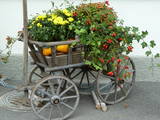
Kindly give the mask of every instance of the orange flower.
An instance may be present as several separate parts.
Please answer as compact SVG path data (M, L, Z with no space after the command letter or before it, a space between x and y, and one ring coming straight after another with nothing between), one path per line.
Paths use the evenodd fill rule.
M99 57L99 61L102 63L104 63L104 59L100 58Z
M116 33L112 33L111 37L112 35L112 37L116 37L117 34Z
M115 74L112 72L108 72L107 75L109 76L113 76Z
M117 63L123 62L122 61L122 59L117 59Z
M107 43L111 44L109 43L112 43L112 40L110 39L108 39L107 42Z
M128 51L132 51L133 47L131 46L126 47L128 48Z

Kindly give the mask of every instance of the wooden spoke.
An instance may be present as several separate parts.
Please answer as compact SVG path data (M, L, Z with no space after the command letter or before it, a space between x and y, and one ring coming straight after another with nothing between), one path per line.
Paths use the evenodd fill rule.
M81 71L72 77L70 78L73 79L81 74L83 71L81 69Z
M117 85L115 85L115 91L114 102L117 100Z
M84 71L80 81L79 86L80 87L82 83L84 78L85 73Z
M115 86L116 85L113 85L105 97L105 100L107 100L107 99L111 93L114 93L112 91Z
M41 78L42 78L44 77L35 72L33 72L35 75Z
M98 78L89 70L88 72L96 79Z
M40 89L37 89L38 91L48 96L48 97L52 97L52 95L45 91Z
M59 95L61 97L62 96L71 89L73 88L73 85L72 85L65 90Z
M88 72L87 70L86 74L88 86L90 85L89 77Z
M54 86L51 82L51 80L48 80L49 85L51 89L52 94L55 95L55 91Z
M62 97L61 100L70 99L77 98L79 96L65 96L67 97Z
M60 103L62 104L68 108L72 110L74 110L74 108L67 104L63 102Z
M74 67L70 73L70 75L77 69L75 68Z
M36 112L39 113L41 112L50 105L52 104L49 102L48 103L44 105L41 109Z
M107 83L107 84L100 88L99 87L100 91L107 87L107 86L111 86L109 85L113 84L113 82L109 83Z
M127 95L125 90L123 89L125 88L120 85L118 85L125 96Z
M59 104L56 105L60 114L60 115L62 118L63 120L63 116L64 116Z
M58 80L59 86L58 86L56 94L59 95L60 91L60 90L62 83L63 80Z
M44 102L45 101L50 101L50 98L39 98L38 101Z
M49 113L49 120L52 120L52 117L53 107L52 105Z

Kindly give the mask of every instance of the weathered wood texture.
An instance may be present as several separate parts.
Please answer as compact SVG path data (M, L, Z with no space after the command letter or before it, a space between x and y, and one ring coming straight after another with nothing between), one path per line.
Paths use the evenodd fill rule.
M29 52L31 56L33 59L34 63L41 67L45 68L47 71L51 71L63 69L71 67L75 67L77 66L79 67L83 65L83 58L82 54L81 54L84 49L85 48L81 45L77 45L73 47L69 47L68 53L61 53L56 51L56 46L60 45L64 45L65 44L71 45L72 43L79 42L79 40L77 39L75 40L70 41L52 42L40 42L29 40L29 47L31 51ZM53 53L49 56L44 56L42 52L44 47L48 47L51 48L52 52Z
M24 0L22 1L23 5L23 24L24 28L23 26L24 30L24 43L23 58L23 79L25 82L25 84L28 84L29 80L28 82L28 36L27 25L28 21L27 8L27 0Z

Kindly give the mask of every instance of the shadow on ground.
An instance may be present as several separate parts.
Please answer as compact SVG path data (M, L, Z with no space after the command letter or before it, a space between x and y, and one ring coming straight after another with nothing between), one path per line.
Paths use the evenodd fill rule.
M136 84L132 92L127 99L120 103L111 106L107 106L110 108L107 112L102 112L95 109L95 106L91 98L91 96L81 96L80 102L79 106L73 116L71 116L70 120L108 120L106 119L113 120L159 120L160 116L160 83L158 82L136 82ZM26 113L22 112L14 112L3 109L0 109L0 116L1 116L0 120L38 120L38 118L31 112ZM10 91L0 87L1 94ZM128 107L125 107L126 104L128 104Z

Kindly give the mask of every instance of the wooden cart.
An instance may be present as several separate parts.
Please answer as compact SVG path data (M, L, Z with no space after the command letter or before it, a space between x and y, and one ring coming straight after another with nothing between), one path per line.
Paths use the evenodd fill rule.
M101 100L107 104L114 104L119 102L123 100L127 97L131 90L135 81L135 66L133 62L130 58L123 62L122 66L117 74L120 74L123 70L127 70L131 73L131 77L120 81L117 80L117 76L115 77L111 77L104 74L104 71L99 71L95 70L89 66L84 64L83 61L84 56L82 55L82 51L85 51L86 49L83 45L78 45L69 48L69 52L66 54L61 54L56 51L56 45L62 45L66 44L70 45L74 42L79 42L79 40L77 39L72 41L54 42L40 42L29 40L30 55L33 59L33 64L34 62L35 67L30 74L29 78L30 84L33 83L35 84L33 88L30 96L31 104L33 110L37 116L44 120L54 120L65 119L72 115L76 109L79 103L81 89L84 93L85 91L90 92L94 90L98 95ZM52 56L44 56L42 53L42 49L45 47L50 47L52 50ZM123 69L126 64L129 68L127 69Z

